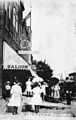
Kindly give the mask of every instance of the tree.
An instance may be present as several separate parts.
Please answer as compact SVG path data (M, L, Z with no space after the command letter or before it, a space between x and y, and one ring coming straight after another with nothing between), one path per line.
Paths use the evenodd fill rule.
M44 81L48 83L50 80L53 74L53 71L48 64L45 63L45 60L44 62L40 61L36 62L37 61L33 62L36 64L36 71L38 75L39 76L43 78L44 80Z
M59 79L55 77L52 77L49 83L49 85L50 87L56 85L59 81Z

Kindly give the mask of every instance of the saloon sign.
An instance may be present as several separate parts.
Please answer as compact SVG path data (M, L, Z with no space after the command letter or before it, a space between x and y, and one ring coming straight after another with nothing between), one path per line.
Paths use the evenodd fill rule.
M23 70L28 69L28 66L24 65L7 65L7 69L22 69Z

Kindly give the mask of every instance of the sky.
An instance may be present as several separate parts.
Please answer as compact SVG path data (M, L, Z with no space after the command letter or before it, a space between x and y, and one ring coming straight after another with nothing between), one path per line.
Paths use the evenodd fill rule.
M34 59L39 60L45 60L46 58L46 61L50 66L53 70L54 71L54 75L60 77L62 74L64 78L65 76L69 75L67 73L76 72L76 0L31 0L31 4L32 8L31 7L32 15L32 25L31 23L32 31L32 50L35 51L39 51L39 54L33 54ZM24 0L26 9L25 7L24 18L28 12L29 14L30 8L30 0Z

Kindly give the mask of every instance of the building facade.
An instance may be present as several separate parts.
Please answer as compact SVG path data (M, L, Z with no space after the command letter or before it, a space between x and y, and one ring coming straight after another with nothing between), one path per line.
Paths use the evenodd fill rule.
M18 50L21 50L22 37L23 29L24 29L22 24L23 20L23 12L25 8L24 9L24 5L22 1L20 0L16 1L18 0L14 1L16 0L9 1L9 0L7 2L3 1L5 2L0 1L0 97L2 94L2 84L4 84L3 82L6 77L7 75L8 77L8 74L6 75L3 69L4 67L4 44L8 44L5 46L8 46L8 48L10 47L11 49L10 48L7 54L7 57L10 52L11 54L10 50L12 49L14 51L18 54ZM25 58L23 55L19 55L24 59L27 60L28 63L28 54ZM17 69L18 67L16 64L15 68ZM11 74L10 76L12 76L12 71ZM8 62L9 64L9 60L10 60L9 58ZM20 61L24 62L23 60ZM26 32L25 30L24 34ZM14 65L13 68L14 70ZM12 58L13 60L13 57ZM20 66L19 67L20 69Z
M31 26L31 12L29 12L27 16L23 19L22 24L22 34L21 38L22 36L21 41L22 39L20 46L21 50L25 51L26 52L27 50L28 54L24 53L26 54L23 54L23 55L27 62L28 60L29 64L31 64L32 54L29 54L29 51L31 51L31 45L32 47L31 42L31 37L32 33Z

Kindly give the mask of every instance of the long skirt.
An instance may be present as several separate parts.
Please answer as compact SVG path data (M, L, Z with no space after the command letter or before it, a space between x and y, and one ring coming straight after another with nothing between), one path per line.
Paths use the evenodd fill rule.
M9 106L13 106L20 107L21 105L21 98L20 94L13 94L10 99L8 105Z
M41 105L42 103L42 99L40 95L34 95L32 98L31 103L30 101L31 105Z
M57 91L54 91L54 98L58 98L56 99L60 98L60 95L59 90L55 90Z

